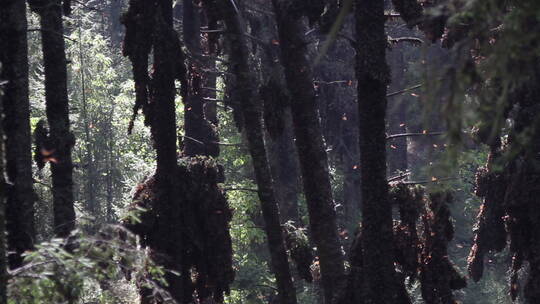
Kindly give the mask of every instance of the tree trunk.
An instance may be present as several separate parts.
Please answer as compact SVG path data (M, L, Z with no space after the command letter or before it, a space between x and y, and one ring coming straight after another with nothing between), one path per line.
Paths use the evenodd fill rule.
M183 240L182 229L183 225L181 209L184 207L180 200L177 177L177 160L175 98L175 79L182 81L182 89L185 90L183 55L177 35L173 28L172 0L130 0L128 9L123 20L126 30L123 52L132 62L136 93L133 120L141 107L145 117L145 124L150 127L153 145L157 155L157 164L152 201L152 213L160 220L153 221L146 241L157 263L167 269L180 273L182 269ZM166 288L177 302L182 303L190 294L185 292L182 277L168 271L164 276L168 285ZM148 74L148 62L152 48L154 57L152 78ZM142 287L140 292L143 297L148 290Z
M303 226L300 216L298 203L300 191L299 187L300 181L298 159L297 153L294 144L294 136L292 133L292 121L290 109L286 108L283 114L284 124L284 129L282 134L278 137L274 139L267 135L268 150L268 154L272 175L275 181L276 195L280 204L280 216L282 224L291 220L296 227Z
M307 51L305 42L303 37L306 29L301 19L289 14L291 2L286 0L273 0L274 9L276 14L282 58L288 87L292 97L291 105L294 130L301 168L303 185L309 212L311 233L318 254L326 303L331 303L334 294L342 287L345 278L343 256L337 230L337 226L328 168L328 162L318 117L316 101L311 68L306 56Z
M0 139L0 304L7 304L7 290L8 276L7 269L8 265L7 256L6 221L6 187L7 185L5 179L5 148L4 141ZM3 89L2 80L0 77L0 113L3 113ZM0 138L4 138L4 132L3 128L0 128ZM0 7L0 15L5 21L4 17L2 7ZM0 115L0 126L3 122L3 116ZM2 66L0 63L0 74L1 76ZM4 40L0 40L1 44ZM4 49L1 46L0 49Z
M184 0L182 9L183 15L183 34L185 44L191 55L188 61L188 76L189 86L185 92L183 99L185 105L184 116L185 122L184 127L185 131L184 144L184 153L188 156L204 155L217 157L219 154L219 147L217 144L217 136L212 124L206 120L204 108L204 99L206 90L203 90L206 76L203 70L205 63L202 52L203 48L201 38L201 18L199 9L193 2L193 0Z
M271 259L272 270L276 278L279 296L281 304L292 304L297 303L296 295L289 266L279 217L278 204L274 190L274 186L266 153L261 117L260 107L255 103L255 88L253 82L253 76L248 63L248 51L246 42L244 38L244 29L241 20L231 3L227 0L223 0L223 16L225 25L227 29L226 37L230 45L229 57L231 61L231 71L236 77L235 88L241 107L249 150L252 158L259 197L263 214Z
M294 143L294 137L290 101L284 79L283 69L279 63L279 47L273 46L261 46L259 50L261 63L260 70L261 85L259 89L259 95L263 104L263 118L266 132L265 137L270 168L275 182L275 192L279 202L281 223L293 221L297 227L303 225L300 219L298 202L300 193L300 171L297 152ZM262 23L259 38L263 41L271 41L276 38L275 21L272 16L266 16L257 21Z
M362 247L363 270L361 274L364 278L363 293L364 302L369 304L376 303L387 304L396 302L394 259L393 248L393 234L391 206L388 197L388 184L386 178L386 138L385 129L386 97L389 74L385 56L387 41L385 30L384 1L366 1L356 0L356 26L358 46L356 72L358 83L358 93L360 144L360 153L362 205L362 241L356 244Z
M54 226L55 234L60 237L67 237L75 226L75 218L73 190L73 168L71 154L75 139L70 131L69 110L67 88L67 64L65 51L64 32L62 21L62 4L60 0L50 0L48 1L30 1L32 9L40 15L43 59L44 61L45 83L46 114L49 127L49 134L48 139L51 144L51 155L49 159L51 164L54 219Z
M34 202L36 198L33 190L29 101L28 92L28 65L26 5L24 1L9 1L0 7L0 63L2 67L2 73L0 77L0 81L5 80L9 82L4 86L3 113L5 117L3 123L4 133L6 137L6 171L8 180L12 185L6 188L6 208L9 251L13 252L9 257L10 266L13 268L21 266L22 262L21 254L33 248L35 236L34 219Z
M347 250L350 246L353 240L346 237L349 231L355 232L360 216L359 210L361 205L360 186L360 177L358 131L358 109L355 96L356 87L354 66L350 64L354 59L355 54L354 49L349 42L343 39L338 39L332 43L325 55L315 69L315 76L318 81L317 86L321 123L326 144L329 148L330 163L339 168L343 177L343 187L342 196L338 199L342 207L337 209L338 224L343 230L344 244ZM352 18L347 18L344 22L341 32L346 35L352 35L354 24ZM328 34L322 33L319 36L319 46L323 46L332 36ZM334 0L331 4L338 4ZM317 51L323 51L319 47Z
M174 62L175 54L180 50L175 49L176 45L168 41L174 34L172 12L172 0L157 0L156 19L156 26L157 30L154 37L154 71L152 79L152 99L150 103L152 107L152 113L150 117L151 132L157 155L156 181L158 186L158 199L155 205L157 213L161 219L158 223L152 238L151 248L155 248L158 254L165 253L167 257L163 264L166 268L180 272L177 266L181 265L182 247L181 240L179 236L180 212L176 200L179 196L176 177L177 159L175 100L175 66ZM166 278L169 285L167 288L178 302L183 300L184 294L182 278L174 274L167 274Z

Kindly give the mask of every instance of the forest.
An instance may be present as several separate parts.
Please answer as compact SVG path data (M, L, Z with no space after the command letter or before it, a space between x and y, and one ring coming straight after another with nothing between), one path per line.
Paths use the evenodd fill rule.
M540 304L540 0L0 0L0 304Z

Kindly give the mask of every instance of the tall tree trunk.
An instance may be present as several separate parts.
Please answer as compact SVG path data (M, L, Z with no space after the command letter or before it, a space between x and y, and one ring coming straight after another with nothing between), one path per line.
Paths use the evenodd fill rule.
M7 184L5 178L5 149L4 140L0 140L0 304L7 304L7 290L8 276L7 269L8 265L7 256L6 221L6 188ZM2 80L0 77L0 113L3 113L3 89ZM3 128L0 128L0 138L4 138L4 132ZM0 49L3 49L3 40L0 39ZM4 18L2 8L0 8L0 17ZM0 114L0 126L3 122L3 116ZM2 70L2 65L0 62L0 74Z
M315 70L315 77L317 81L317 91L321 120L325 142L328 146L330 162L334 162L343 175L343 188L341 202L342 208L338 208L338 225L346 230L343 235L346 239L347 231L355 231L360 217L359 209L361 204L360 187L360 177L358 131L358 110L355 96L356 87L354 79L354 66L350 64L354 59L355 54L354 49L347 40L338 39L332 43ZM346 35L352 35L354 24L353 19L347 17L344 22L341 31ZM322 32L319 36L319 45L324 47L325 43L333 36ZM349 249L352 239L344 241L345 248ZM330 2L337 5L336 1ZM318 51L322 51L319 47Z
M229 0L222 0L223 16L226 29L226 37L229 43L229 60L231 60L231 71L236 77L235 88L241 107L249 150L252 158L256 182L258 186L258 193L263 214L271 259L271 268L276 278L280 304L292 304L297 303L296 295L289 266L279 218L278 204L275 193L264 141L260 107L254 102L256 98L252 72L249 67L248 58L249 54L244 36L244 29L241 18Z
M283 68L279 63L279 48L274 45L261 46L259 50L261 63L260 72L262 84L258 91L262 100L264 112L265 138L270 168L275 182L275 192L279 202L281 223L293 221L296 226L303 226L300 219L298 202L300 193L300 171L297 152L294 143L294 139L290 99L284 81ZM268 41L276 40L275 21L272 16L266 16L257 21L262 23L259 38L263 41Z
M290 109L286 108L283 114L284 124L284 129L282 134L278 137L274 139L267 137L269 159L272 175L275 181L276 195L280 204L280 215L282 224L291 220L297 227L303 225L300 218L298 202L300 191L300 178L297 154L294 144L294 136L292 133L292 121Z
M29 99L28 94L28 65L26 5L25 1L17 1L9 1L1 5L0 10L0 63L2 67L0 81L4 80L9 81L4 85L3 113L5 117L2 125L6 139L6 171L8 180L11 184L6 190L6 208L9 251L13 252L9 257L9 261L12 268L21 266L22 262L21 254L33 248L35 236L34 219L34 208L35 194L33 190Z
M201 14L199 8L194 4L193 0L184 0L182 9L183 17L183 34L185 44L191 55L188 65L188 75L189 87L185 92L184 99L185 109L184 114L185 124L184 153L188 156L204 155L217 157L219 154L219 149L216 133L210 122L206 120L204 106L204 99L206 91L202 89L206 79L204 69L206 61L203 56L203 47L201 39Z
M331 303L333 296L342 286L344 282L344 261L337 230L337 226L328 168L328 162L318 117L316 99L312 79L311 63L306 59L307 49L304 39L305 27L302 20L290 14L291 1L285 0L273 0L274 9L276 14L282 58L288 87L292 97L291 105L294 130L301 168L303 185L309 212L311 234L318 253L326 303Z
M158 30L154 38L154 70L152 82L153 95L151 103L153 108L150 120L151 132L157 155L156 179L158 187L158 198L156 206L157 214L163 219L158 223L153 239L152 247L157 249L158 254L162 252L167 254L172 261L165 261L164 267L179 271L175 266L182 265L181 260L182 245L179 238L173 237L167 237L178 235L178 231L180 215L176 200L179 196L176 177L177 159L175 100L175 66L174 62L175 54L180 50L175 49L176 45L170 42L171 34L175 35L173 28L172 7L172 0L157 0L157 22L156 26ZM182 301L184 294L182 278L174 274L167 274L166 278L169 285L168 289L177 301Z
M362 241L355 244L362 247L363 270L361 274L363 278L363 297L365 303L373 303L390 304L396 301L392 219L391 207L388 197L388 184L386 178L386 145L385 122L387 85L390 78L385 56L387 41L385 31L384 0L370 1L356 0L355 4L357 40L358 42L356 73L358 82L359 129L360 133L360 153L362 205Z
M157 156L157 167L154 177L152 213L160 219L155 221L146 236L148 245L152 250L153 256L158 263L167 269L179 273L183 272L182 261L184 242L183 229L187 226L186 221L183 199L179 194L176 135L175 94L175 78L181 82L182 90L186 89L184 58L179 40L173 28L173 12L171 0L130 0L129 8L123 20L126 30L123 53L132 61L136 93L133 119L141 107L145 116L145 124L150 127L153 143ZM170 271L164 275L168 285L166 288L177 302L189 301L191 294L184 284L190 278L188 272L179 276ZM153 71L150 78L148 74L148 60L153 48ZM147 294L152 291L142 288L141 295Z
M69 110L67 88L67 64L65 50L65 44L63 35L64 31L62 20L62 4L60 0L38 1L29 1L33 10L40 14L40 19L45 77L46 114L49 127L49 134L48 139L51 144L51 161L54 222L55 235L66 238L75 227L75 218L73 190L73 167L71 155L75 139L70 131Z

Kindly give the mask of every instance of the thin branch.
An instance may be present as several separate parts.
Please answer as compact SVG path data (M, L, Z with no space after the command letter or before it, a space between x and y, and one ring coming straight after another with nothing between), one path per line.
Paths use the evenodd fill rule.
M446 133L444 132L425 132L423 133L406 133L390 135L385 138L388 140L402 137L421 136L436 136L443 135Z
M337 80L335 81L314 81L314 83L319 84L327 85L338 84L354 82L351 80Z
M388 40L390 43L395 44L402 42L408 42L414 45L420 45L424 43L424 42L422 39L414 37L403 37L391 38L391 36Z
M436 178L435 177L430 180L414 181L406 181L401 183L407 185L425 184L432 183L436 183L444 181L455 180L459 179L458 177L454 177Z
M398 13L386 13L385 15L386 19L387 17L388 19L401 17L402 16Z
M272 289L275 291L278 291L278 289L272 286L262 284L258 284L254 286L261 287Z
M241 143L233 143L215 142L211 142L207 144L214 144L215 144L223 146L245 146ZM192 140L192 141L202 145L206 145L206 143L203 142L192 137L184 135L181 135L182 137L187 139Z
M406 92L417 89L423 86L423 84L417 84L417 85L394 92L387 94L386 98L390 97L394 97L393 96L399 95Z
M45 261L27 264L25 265L10 271L8 271L10 276L13 277L19 276L32 268L42 266L47 264L56 263L56 261L54 260L49 260Z
M211 29L213 30L207 29L201 29L200 32L205 33L220 33L225 32L225 29Z
M389 177L387 180L388 183L393 182L399 180L400 180L407 177L411 175L411 173L410 171L406 171L406 172L401 173L395 176Z

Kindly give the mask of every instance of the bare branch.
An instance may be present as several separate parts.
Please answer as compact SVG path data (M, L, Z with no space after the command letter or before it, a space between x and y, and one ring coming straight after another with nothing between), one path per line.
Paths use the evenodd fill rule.
M386 98L390 97L394 97L393 96L399 95L406 92L417 89L423 86L423 84L417 84L417 85L394 92L387 94Z
M436 136L443 135L446 133L444 132L424 132L422 133L406 133L390 135L385 138L388 140L402 137L421 136Z
M424 42L422 39L414 37L401 37L393 38L389 37L388 41L393 44L396 44L402 42L408 42L414 45L420 45L424 43Z

